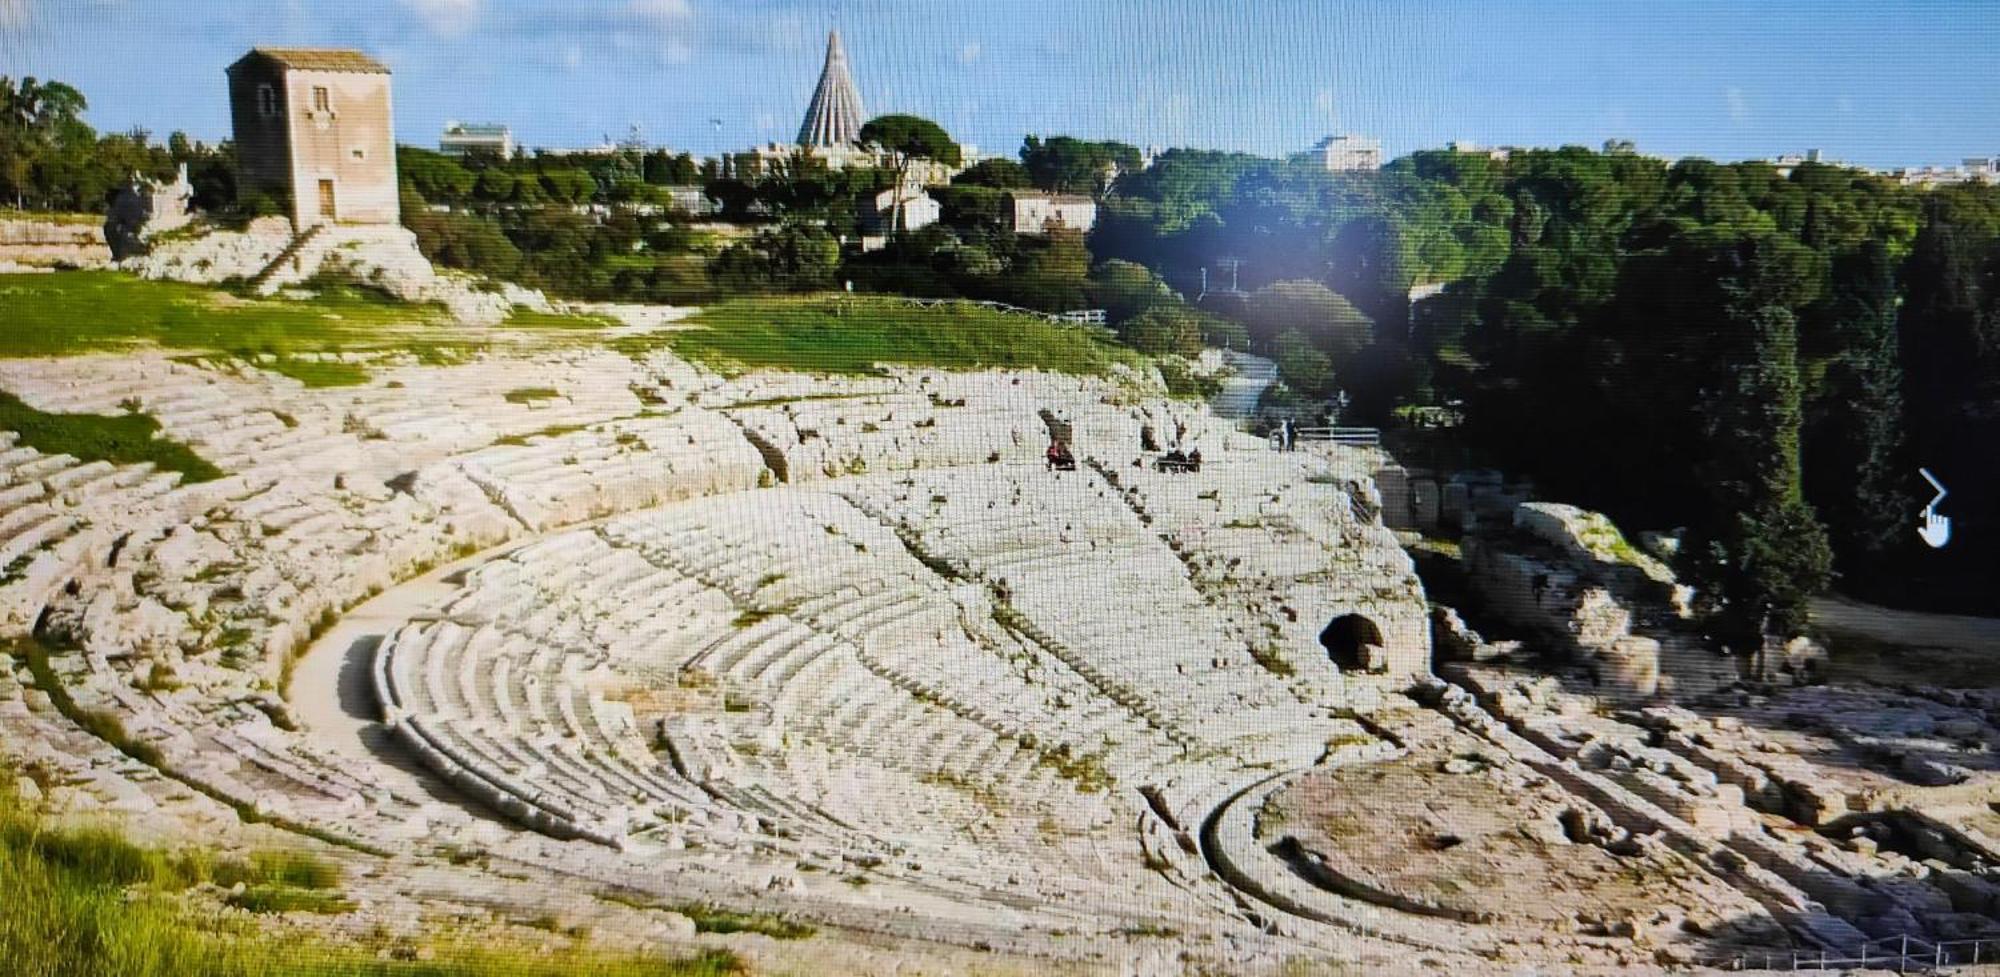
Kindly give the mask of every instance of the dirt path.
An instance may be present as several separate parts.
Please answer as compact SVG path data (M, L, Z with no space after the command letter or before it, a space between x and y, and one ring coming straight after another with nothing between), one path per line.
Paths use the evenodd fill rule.
M371 656L381 640L419 613L435 608L457 591L457 574L542 538L533 536L517 539L445 565L397 585L351 609L307 650L296 667L288 694L290 713L317 745L374 765L396 786L420 795L436 793L436 780L388 740L388 733L378 722L380 715L369 678Z
M1830 677L1838 681L1867 681L1888 684L1914 682L1963 687L2000 684L2000 619L1897 610L1837 597L1815 599L1810 606L1813 625L1824 634L1832 652Z

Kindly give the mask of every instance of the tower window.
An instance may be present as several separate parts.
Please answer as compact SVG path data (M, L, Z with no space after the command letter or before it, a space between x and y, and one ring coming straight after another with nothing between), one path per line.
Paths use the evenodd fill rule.
M278 105L275 89L269 84L260 84L257 88L257 100L259 115L267 117L278 114Z
M322 86L315 86L312 90L312 103L314 112L331 112L329 88Z

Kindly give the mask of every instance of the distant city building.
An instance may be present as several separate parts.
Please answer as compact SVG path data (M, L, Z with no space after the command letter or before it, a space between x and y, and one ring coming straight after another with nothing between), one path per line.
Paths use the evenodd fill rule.
M1977 183L2000 186L2000 157L1969 157L1962 160L1961 165L1953 167L1926 166L1901 168L1884 171L1881 174L1908 186L1925 188L1954 183Z
M810 148L845 147L857 142L866 117L858 91L851 76L838 31L829 31L824 65L796 140L799 145Z
M400 219L388 68L357 51L333 49L255 48L228 68L234 139L244 186L288 199L290 215L296 229L327 222L396 224Z
M934 223L940 218L941 204L920 189L913 190L890 188L862 199L858 216L863 234L869 236L890 234L897 230L914 231ZM900 207L900 222L896 216Z
M1372 171L1380 169L1383 163L1383 152L1379 140L1362 136L1344 134L1327 137L1314 146L1312 152L1330 172Z
M1451 141L1446 144L1447 150L1456 153L1484 155L1495 161L1506 162L1519 147L1509 146L1487 147L1471 141Z
M859 168L889 168L895 164L890 154L860 144L860 132L867 119L837 30L829 32L825 61L794 144L771 142L725 158L728 175L741 179L753 178L802 158L832 170ZM961 164L955 165L918 159L910 164L908 178L913 186L933 186L948 183L952 176L982 157L975 146L960 145Z
M1825 159L1820 149L1809 149L1802 153L1789 153L1780 155L1771 161L1774 169L1780 177L1787 178L1799 167L1806 164L1843 165L1839 163Z
M677 185L658 188L665 194L669 210L689 215L706 216L719 212L719 207L714 200L707 195L705 187L700 185Z
M510 128L501 124L470 124L448 121L439 140L439 150L442 154L459 157L470 155L492 155L502 159L510 159L516 154L516 147Z
M1097 209L1095 201L1088 196L1017 191L1008 195L1007 217L1010 229L1015 233L1028 234L1045 234L1053 229L1062 228L1087 231L1094 226Z

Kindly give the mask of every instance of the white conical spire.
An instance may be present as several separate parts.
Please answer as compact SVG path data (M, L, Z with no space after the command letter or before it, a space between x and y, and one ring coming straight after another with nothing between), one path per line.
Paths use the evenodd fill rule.
M802 146L811 147L848 145L858 140L860 128L865 120L862 104L847 66L847 60L837 31L829 32L825 64L810 103L797 140Z

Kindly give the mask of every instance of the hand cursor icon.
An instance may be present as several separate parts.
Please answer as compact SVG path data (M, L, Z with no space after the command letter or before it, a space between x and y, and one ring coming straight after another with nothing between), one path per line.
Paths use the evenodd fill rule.
M1918 530L1920 536L1926 544L1935 549L1944 547L1950 539L1950 519L1936 513L1934 509L1927 507L1922 512L1922 521Z
M1937 513L1936 506L1946 497L1947 493L1943 486L1925 469L1919 469L1920 473L1937 491L1937 495L1920 511L1919 537L1933 549L1942 548L1948 543L1950 536L1950 519Z

